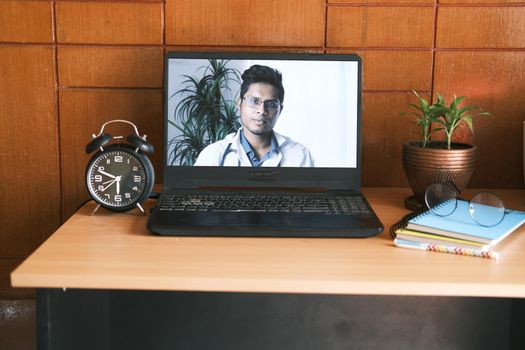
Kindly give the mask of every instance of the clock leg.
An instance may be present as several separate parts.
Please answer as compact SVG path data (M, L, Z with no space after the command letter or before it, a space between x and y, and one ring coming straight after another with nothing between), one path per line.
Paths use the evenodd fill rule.
M97 205L91 213L91 215L94 215L100 207L100 204L97 204Z
M146 214L143 208L140 204L141 203L137 203L136 205L141 212L145 215L146 215Z

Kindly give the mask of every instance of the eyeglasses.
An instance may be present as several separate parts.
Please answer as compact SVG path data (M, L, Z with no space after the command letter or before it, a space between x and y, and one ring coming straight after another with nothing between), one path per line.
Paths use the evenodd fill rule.
M477 192L468 203L469 213L472 219L481 226L491 227L500 223L503 219L505 215L510 210L506 210L503 202L496 194L489 192ZM460 191L451 180L447 182L437 183L432 185L427 188L425 194L425 201L428 208L433 214L444 217L450 215L456 210Z
M261 105L264 105L264 108L270 111L276 111L281 107L281 103L277 100L268 100L264 101L256 97L251 96L246 98L241 98L246 101L247 106L251 108L257 108Z

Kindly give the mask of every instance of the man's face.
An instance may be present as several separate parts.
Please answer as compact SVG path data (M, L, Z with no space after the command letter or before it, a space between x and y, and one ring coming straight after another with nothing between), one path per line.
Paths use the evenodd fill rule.
M242 124L247 131L255 135L263 135L268 134L273 130L281 111L281 106L278 99L278 91L273 85L266 83L252 83L240 101L240 112Z

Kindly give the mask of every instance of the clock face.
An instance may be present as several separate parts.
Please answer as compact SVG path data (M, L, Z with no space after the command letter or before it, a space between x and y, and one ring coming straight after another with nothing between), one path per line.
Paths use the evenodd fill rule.
M136 206L136 204L144 201L151 191L153 184L153 173L151 164L147 158L131 149L122 146L113 148L109 147L95 155L88 165L86 176L87 186L90 193L96 202L107 208L120 211L128 210Z

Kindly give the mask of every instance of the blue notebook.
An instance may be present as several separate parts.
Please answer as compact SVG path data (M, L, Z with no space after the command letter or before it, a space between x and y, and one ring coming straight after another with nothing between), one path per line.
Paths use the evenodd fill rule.
M429 211L426 211L412 219L408 221L406 228L410 230L415 230L440 235L473 241L485 244L495 245L502 240L525 222L525 212L513 210L508 211L502 221L497 225L490 227L482 226L475 222L469 214L468 201L458 200L457 207L455 211L450 215L444 217L436 215Z

